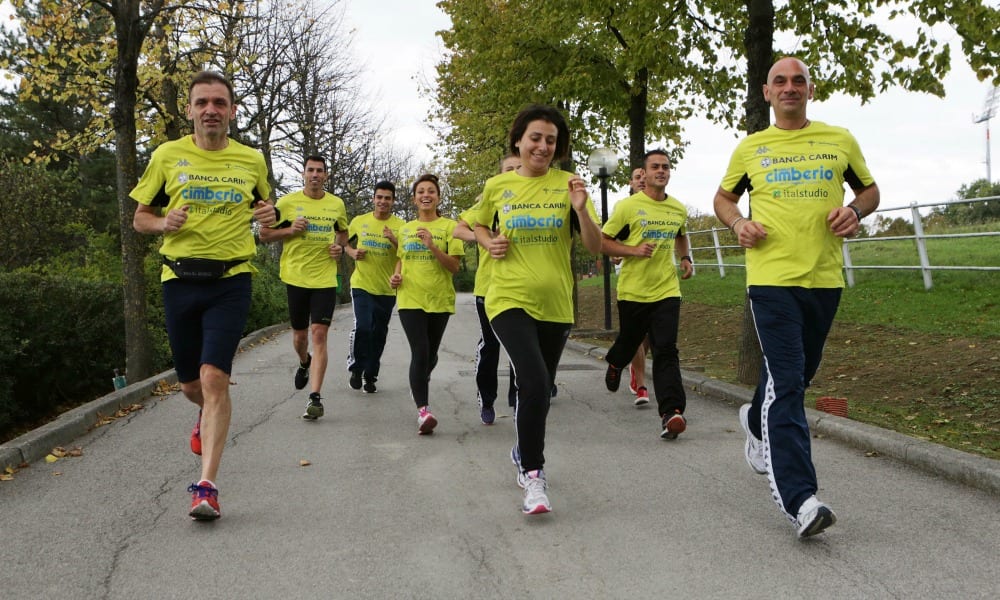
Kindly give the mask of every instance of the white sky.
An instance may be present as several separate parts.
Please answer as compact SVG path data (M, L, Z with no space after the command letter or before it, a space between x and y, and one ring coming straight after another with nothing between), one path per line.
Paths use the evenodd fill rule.
M973 114L981 114L989 85L978 82L959 51L953 51L951 72L945 81L947 95L945 99L893 90L862 106L858 100L842 96L810 105L810 118L850 129L857 139L881 191L883 208L908 206L912 202L925 203L951 200L960 186L986 176L986 126L973 123ZM368 64L366 88L380 94L395 144L411 148L415 155L430 160L434 133L423 122L431 103L418 95L417 80L433 81L435 63L441 58L441 44L434 32L449 28L449 20L436 6L435 0L347 0L347 20L355 29L354 51ZM667 191L692 208L711 215L711 201L739 135L703 120L691 120L685 124L686 138L691 141L682 160L676 165ZM1000 155L992 158L993 181L1000 179ZM994 138L1000 128L1000 115L991 122ZM618 149L622 159L627 156L625 149ZM651 140L647 148L658 146Z
M961 185L986 176L986 124L973 124L973 115L981 114L989 85L978 82L959 51L953 50L951 74L945 79L946 99L893 90L862 106L858 100L842 96L811 104L810 118L849 128L857 138L882 192L882 208L908 206L911 202L926 203L950 200ZM434 66L443 53L436 31L449 28L449 20L436 6L436 0L345 0L347 27L354 30L353 51L364 68L362 89L375 99L375 110L387 115L386 127L396 148L410 150L419 160L428 161L433 157L429 147L435 140L433 131L424 123L432 103L418 94L419 84L434 81ZM698 212L711 213L711 202L731 152L740 134L702 120L691 120L685 123L685 138L691 141L683 160L676 165L667 191ZM1000 179L1000 156L992 157L993 181ZM0 19L6 20L10 13L9 2L0 0ZM1000 115L991 122L995 138L1000 127ZM611 203L625 192L610 192ZM654 139L647 143L648 148L659 146ZM624 149L618 149L622 159L627 155Z

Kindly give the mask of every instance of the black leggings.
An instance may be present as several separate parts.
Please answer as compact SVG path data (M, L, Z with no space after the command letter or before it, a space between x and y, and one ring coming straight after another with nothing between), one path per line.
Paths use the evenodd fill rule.
M438 361L438 351L451 313L430 313L417 309L398 309L400 322L405 333L411 350L411 360L409 370L409 381L412 398L418 408L429 405L429 385L430 375Z
M490 321L494 331L510 358L514 371L517 391L515 414L515 425L522 472L543 468L544 463L544 445L546 422L554 376L571 327L569 323L539 321L531 317L522 309L510 309L499 314Z

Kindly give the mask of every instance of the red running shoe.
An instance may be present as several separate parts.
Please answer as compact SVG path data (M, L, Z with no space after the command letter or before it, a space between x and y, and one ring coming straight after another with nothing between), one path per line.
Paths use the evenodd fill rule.
M190 439L190 447L192 452L197 455L202 455L202 448L200 434L200 430L202 414L202 410L199 410L198 419L192 431Z
M218 519L221 515L218 499L218 491L216 487L206 480L202 480L196 484L191 484L186 491L192 493L192 502L189 515L193 520L200 521L206 521Z
M631 364L629 366L630 380L629 389L632 394L637 395L640 388L637 385L635 373Z

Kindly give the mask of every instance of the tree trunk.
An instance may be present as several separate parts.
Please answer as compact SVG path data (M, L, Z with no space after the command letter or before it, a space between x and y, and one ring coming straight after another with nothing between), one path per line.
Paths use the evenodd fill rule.
M629 164L625 166L628 170L627 174L631 176L631 169L643 166L643 156L645 152L646 122L648 103L648 69L644 67L636 73L635 86L640 92L631 96L628 113L629 117Z
M145 31L135 25L139 20L139 0L124 0L113 4L118 48L115 70L113 119L116 143L116 170L117 196L122 249L124 314L126 350L126 372L129 379L136 381L152 376L153 358L151 338L147 325L147 307L144 262L150 243L148 237L135 232L132 223L136 203L128 195L138 179L135 114L138 85L137 67L139 54Z
M746 116L745 123L748 134L765 129L770 125L769 105L763 96L763 87L767 80L767 74L773 61L773 53L774 11L773 0L747 0L748 16L748 25L744 40L748 66L747 73L747 97L745 103ZM762 361L762 354L754 325L748 295L744 304L737 370L738 381L754 386L758 383ZM746 214L752 216L752 205Z

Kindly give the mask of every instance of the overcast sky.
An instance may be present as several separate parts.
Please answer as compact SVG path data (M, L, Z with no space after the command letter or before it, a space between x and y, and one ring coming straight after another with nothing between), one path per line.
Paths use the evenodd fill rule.
M849 128L857 138L882 194L882 207L904 207L913 202L924 203L950 200L961 185L986 176L986 129L983 123L973 124L973 114L981 114L989 85L978 82L959 51L953 51L952 72L945 80L947 95L943 100L929 95L891 91L862 106L858 100L842 96L810 105L809 118ZM381 92L396 143L410 146L416 155L431 158L426 146L434 141L433 132L422 123L431 103L417 95L417 79L433 80L433 66L441 58L441 44L434 32L449 28L449 20L435 5L435 0L347 0L347 20L356 29L354 49L368 65L366 75L369 89ZM667 191L698 212L711 213L712 200L739 134L704 121L694 120L685 123L686 138L692 142L675 168ZM1000 179L1000 157L994 152L992 169L993 181ZM992 121L993 137L1000 135L1000 116ZM406 14L405 19L385 17ZM618 149L621 157L626 158L625 149ZM646 147L656 147L653 140Z

